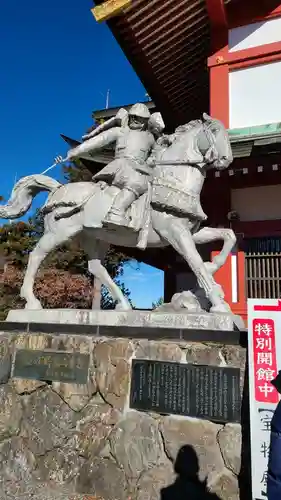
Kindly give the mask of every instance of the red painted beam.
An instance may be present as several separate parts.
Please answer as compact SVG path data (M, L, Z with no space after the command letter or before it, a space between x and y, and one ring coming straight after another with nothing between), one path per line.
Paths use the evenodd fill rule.
M243 67L249 67L253 65L272 62L281 60L281 42L272 42L264 45L241 50L229 53L225 55L223 53L220 60L216 53L208 59L208 66L211 68L215 66L228 65L232 65L232 69L233 68L237 69Z
M223 28L227 27L227 20L226 11L225 7L224 0L206 0L206 4L208 13L210 20L212 26L216 28Z

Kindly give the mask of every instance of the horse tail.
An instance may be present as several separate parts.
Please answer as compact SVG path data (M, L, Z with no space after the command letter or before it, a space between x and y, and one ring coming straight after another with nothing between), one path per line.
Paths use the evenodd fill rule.
M15 185L13 189L9 200L7 204L0 206L0 218L9 219L17 219L25 214L31 206L33 200L36 195L43 191L52 192L58 189L61 185L60 183L50 177L41 174L37 175L33 175L27 176L19 180Z

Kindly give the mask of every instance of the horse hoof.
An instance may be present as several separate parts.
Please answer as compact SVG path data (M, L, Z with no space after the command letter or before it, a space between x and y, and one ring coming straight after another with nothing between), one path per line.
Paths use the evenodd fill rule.
M231 312L230 306L226 303L223 303L212 307L210 310L211 313L223 313L230 314Z
M25 308L25 309L32 310L39 310L43 309L41 304L39 300L34 300L36 301L31 301L26 303Z
M131 304L130 306L129 302L127 303L117 303L116 307L115 308L116 311L131 311L132 309Z

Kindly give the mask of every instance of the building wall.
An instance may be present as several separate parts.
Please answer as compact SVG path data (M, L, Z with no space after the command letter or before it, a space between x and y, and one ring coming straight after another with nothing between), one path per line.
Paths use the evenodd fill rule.
M278 185L251 187L239 189L231 189L231 203L232 209L237 211L241 221L257 221L276 220L281 219L281 184Z
M229 30L228 34L228 38L229 50L231 52L248 49L266 44L277 42L281 40L281 18L275 18L244 25L246 26L240 26Z
M279 99L281 75L281 61L262 65L230 71L229 76L229 125L231 129L254 126L279 122L281 114L281 100Z
M272 62L269 60L259 65L257 57L257 63L248 67L244 66L240 69L234 69L229 71L229 128L236 128L252 126L280 122L281 102L279 98L281 73L281 61ZM281 18L273 18L237 27L229 30L228 35L229 53L232 54L242 51L241 57L246 54L249 49L260 47L261 50L266 50L270 45L281 41Z
M271 123L278 133L281 113L280 91L281 71L281 2L267 0L267 2L256 1L242 3L230 2L227 6L227 15L223 25L212 27L212 43L214 50L208 61L210 72L210 90L211 114L221 120L228 129L236 129L238 136L257 134L248 128L260 126L259 134L269 134ZM279 158L272 161L274 154L268 154L266 159L255 157L241 159L241 165L234 164L229 170L229 179L218 173L220 192L229 191L231 209L236 210L241 220L233 222L232 227L236 233L240 233L240 241L244 238L281 236L281 195ZM223 287L232 310L245 316L247 308L246 271L244 252L238 244L237 253L230 256L225 266L214 277ZM217 213L223 207L217 203ZM215 211L212 220L216 221ZM216 201L221 199L213 197Z
M214 29L212 33L213 45L216 49L209 58L208 63L210 70L210 90L211 114L223 121L227 128L239 128L280 122L281 103L279 106L279 84L281 76L281 4L275 8L264 9L261 2L257 1L250 17L246 15L244 5L235 9L235 18L229 18L227 26L222 30Z

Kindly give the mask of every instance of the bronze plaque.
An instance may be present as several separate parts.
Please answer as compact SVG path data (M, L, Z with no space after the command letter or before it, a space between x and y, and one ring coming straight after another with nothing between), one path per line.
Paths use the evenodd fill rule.
M90 359L89 354L84 354L76 352L53 351L49 350L40 351L40 350L20 349L16 351L13 374L13 377L18 378L39 380L44 381L57 381L67 383L82 384L86 384L88 379L88 372Z
M235 368L187 364L135 359L132 363L132 371L130 405L134 409L146 411L151 411L163 414L175 414L211 420L217 422L240 422L241 399L240 394L240 370Z

